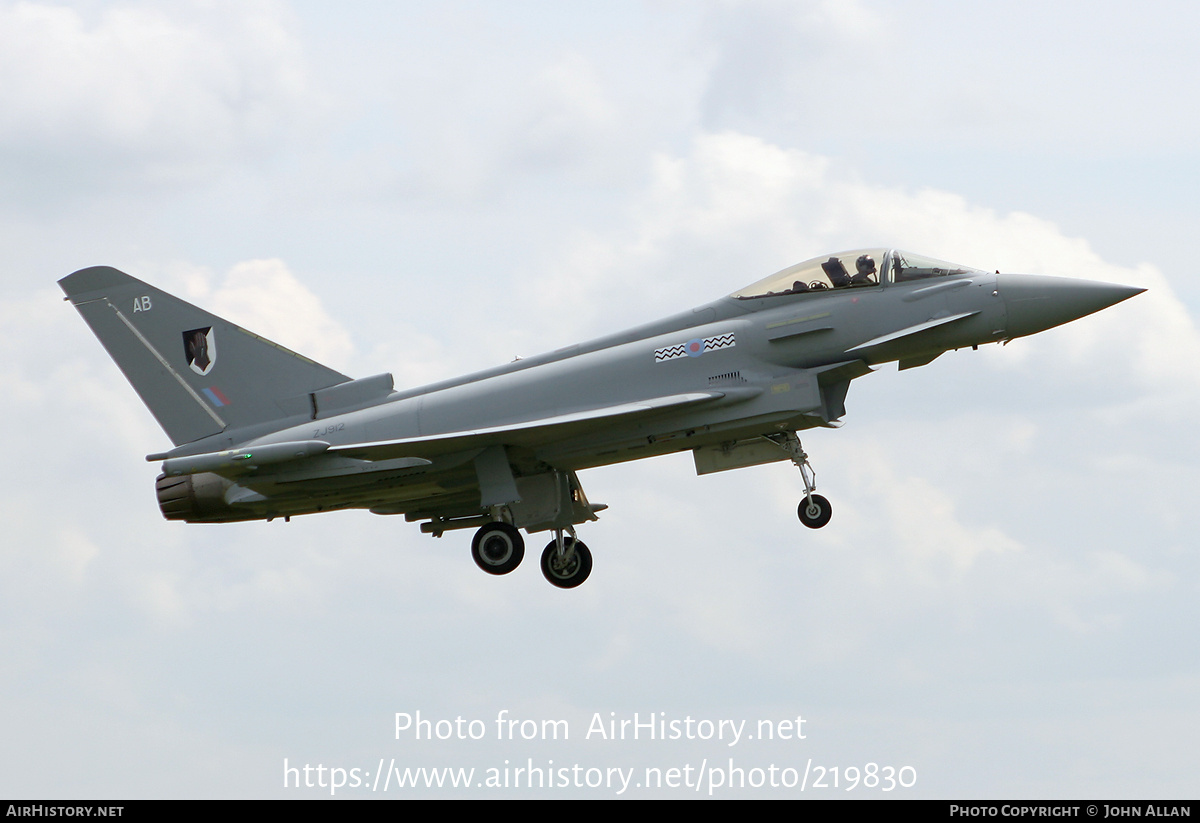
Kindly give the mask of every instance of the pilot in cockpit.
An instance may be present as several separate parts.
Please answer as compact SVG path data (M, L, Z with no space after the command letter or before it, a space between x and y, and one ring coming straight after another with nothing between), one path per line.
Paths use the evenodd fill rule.
M856 263L857 273L852 277L850 281L852 285L870 284L877 281L876 263L870 255L864 254L857 258Z

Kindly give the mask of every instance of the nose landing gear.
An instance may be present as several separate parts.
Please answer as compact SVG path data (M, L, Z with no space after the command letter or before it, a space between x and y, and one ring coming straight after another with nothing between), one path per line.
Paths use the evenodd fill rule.
M797 513L802 524L811 529L821 528L828 524L832 516L832 506L826 497L815 493L815 473L795 432L787 432L779 435L771 435L770 439L786 451L800 472L805 489L805 496L798 506Z
M817 494L810 494L799 503L797 513L800 520L806 527L814 529L823 527L830 521L832 514L831 504L824 496Z

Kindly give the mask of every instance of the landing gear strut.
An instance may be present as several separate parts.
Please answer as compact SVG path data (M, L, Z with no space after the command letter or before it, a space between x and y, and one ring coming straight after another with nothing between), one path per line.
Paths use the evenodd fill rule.
M555 538L544 549L541 559L541 566L543 574L552 585L561 588L573 588L582 584L588 577L592 569L592 558L588 547L576 538L573 528L568 527L571 536L565 538L563 529L555 529Z
M771 435L770 439L790 454L792 461L800 471L805 490L805 496L798 506L797 513L800 520L806 527L814 529L823 527L830 521L832 514L832 506L826 497L815 493L815 473L795 432L787 432L779 435Z
M517 568L524 556L524 541L518 529L508 523L500 522L493 522L485 525L476 532L472 542L472 556L478 566L485 572L495 575L507 574Z

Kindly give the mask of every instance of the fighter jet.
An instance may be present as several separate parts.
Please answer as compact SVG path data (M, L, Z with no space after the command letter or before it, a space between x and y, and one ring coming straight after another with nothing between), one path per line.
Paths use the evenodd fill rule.
M1104 309L1144 289L1062 277L992 273L884 247L829 254L794 265L706 305L626 331L424 387L396 391L390 373L352 379L110 267L82 268L58 282L168 435L174 448L145 458L162 464L155 488L164 518L204 524L267 519L355 508L421 522L421 531L439 537L449 530L475 529L471 555L483 572L510 574L524 559L524 532L553 534L540 559L544 577L560 589L578 587L592 572L592 554L574 529L608 507L588 502L577 474L582 469L690 450L698 475L790 459L798 467L805 492L797 511L802 525L816 529L830 522L832 505L815 490L815 475L796 432L841 425L849 384L884 363L898 361L900 370L926 365L945 352L1028 336Z

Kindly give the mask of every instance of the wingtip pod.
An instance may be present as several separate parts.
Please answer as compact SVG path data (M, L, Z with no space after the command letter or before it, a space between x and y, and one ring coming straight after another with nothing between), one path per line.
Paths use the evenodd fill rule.
M1097 312L1144 292L1144 288L1081 279L1019 274L1002 274L997 277L998 288L1005 302L1007 313L1007 338L1013 338L1031 335Z

